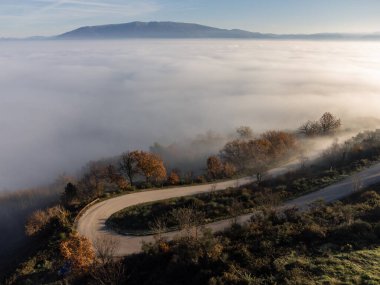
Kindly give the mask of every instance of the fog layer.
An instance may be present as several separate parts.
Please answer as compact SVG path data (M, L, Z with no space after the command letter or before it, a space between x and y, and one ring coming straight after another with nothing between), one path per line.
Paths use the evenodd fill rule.
M132 41L81 41L1 42L0 47L0 134L0 189L26 187L48 182L62 172L72 172L89 160L116 155L128 149L137 148L147 149L155 141L162 143L180 142L211 129L219 134L227 133L241 125L249 125L257 132L270 128L294 128L307 119L316 119L325 111L330 111L347 120L358 116L377 116L380 104L380 43L248 41L230 40L199 41L193 40L136 40Z

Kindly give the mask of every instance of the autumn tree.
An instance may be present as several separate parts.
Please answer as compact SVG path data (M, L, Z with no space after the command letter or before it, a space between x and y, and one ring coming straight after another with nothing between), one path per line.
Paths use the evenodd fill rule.
M158 155L152 153L140 151L136 153L136 157L137 165L136 165L139 172L141 174L145 177L147 182L152 182L152 181L156 182L165 180L167 175L166 170L166 169L162 160Z
M269 131L264 133L260 136L254 139L246 140L234 140L227 143L221 151L220 155L224 162L226 168L226 163L228 163L236 168L236 171L252 173L256 173L257 179L260 182L264 173L270 165L283 159L293 151L297 146L295 136L291 133L280 131ZM230 177L232 173L230 173L225 177Z
M60 206L55 206L42 210L38 210L32 213L32 214L27 220L25 227L25 233L29 236L33 236L41 232L46 230L50 227L53 220L57 221L60 226L66 226L69 224L68 219L70 213Z
M210 156L207 160L207 173L210 178L215 179L221 178L223 174L224 167L222 162L219 157L215 156Z
M83 236L79 236L78 234L73 234L65 240L60 243L60 252L62 256L71 266L71 270L75 273L89 272L88 271L95 260L95 251L90 240Z
M294 135L290 133L282 131L268 131L260 136L264 139L268 140L271 144L271 151L273 155L281 154L289 150L294 148L296 143L296 139Z
M167 179L167 182L171 185L178 185L180 182L180 177L178 173L176 172L178 171L172 170L169 175Z
M225 162L223 165L223 173L224 177L228 178L232 178L236 173L237 172L236 167L232 164L228 162Z

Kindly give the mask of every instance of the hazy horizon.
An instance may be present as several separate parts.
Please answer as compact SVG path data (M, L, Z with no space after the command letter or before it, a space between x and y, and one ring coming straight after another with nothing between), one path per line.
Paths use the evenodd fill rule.
M377 117L378 113L380 85L378 67L380 63L380 42L331 42L212 40L129 40L108 42L104 41L34 42L4 42L0 54L0 63L8 68L2 70L0 78L2 89L0 109L0 130L3 135L0 145L0 189L10 189L30 187L51 181L61 173L75 171L88 161L116 155L129 149L139 148L146 149L156 141L163 144L180 143L211 130L222 135L230 134L239 125L250 125L255 132L271 129L296 129L304 120L316 119L325 111L330 111L347 121L357 117Z

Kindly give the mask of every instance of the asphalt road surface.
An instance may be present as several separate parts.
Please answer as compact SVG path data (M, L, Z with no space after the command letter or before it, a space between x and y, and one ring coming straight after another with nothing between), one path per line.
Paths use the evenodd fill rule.
M90 239L93 243L99 240L110 238L116 242L117 246L115 253L118 257L139 252L141 251L142 241L149 242L154 240L153 236L129 236L121 235L107 228L105 224L106 220L113 214L127 207L137 205L143 203L151 202L173 198L194 195L207 192L224 190L229 187L235 187L239 185L244 185L254 181L254 177L246 177L244 178L212 184L183 187L177 187L159 190L153 190L129 194L103 201L96 204L87 209L78 222L77 229L80 234L85 236ZM294 207L305 208L313 202L319 200L330 202L340 199L351 194L357 188L354 185L352 176L342 181L317 191L287 202L282 207ZM355 181L360 181L361 187L366 187L380 182L380 164L376 165L364 170L355 176ZM205 225L214 231L219 231L231 226L232 220L228 219ZM274 169L268 173L272 176L277 176L297 167L297 163L293 163L280 168ZM238 223L244 223L250 219L251 213L237 217ZM170 239L179 233L178 232L164 233L164 236Z

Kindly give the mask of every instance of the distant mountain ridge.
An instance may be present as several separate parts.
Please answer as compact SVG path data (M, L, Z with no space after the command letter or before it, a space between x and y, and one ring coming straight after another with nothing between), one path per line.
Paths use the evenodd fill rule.
M54 37L57 39L117 39L140 38L152 38L173 39L177 38L200 39L218 39L280 39L284 40L289 39L312 40L375 40L380 39L380 33L366 34L353 34L331 33L305 34L290 34L284 35L253 32L237 29L222 29L198 24L174 22L130 22L130 23L93 26L88 26L79 28Z
M96 38L256 38L267 37L270 36L259 33L254 33L242 30L235 29L231 30L217 28L196 24L172 22L131 22L131 23L81 27L72 31L57 36L57 38L65 39Z

